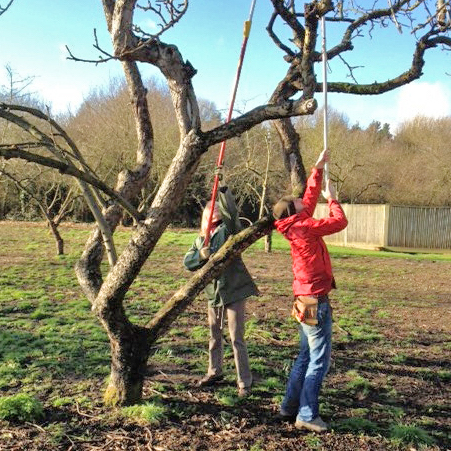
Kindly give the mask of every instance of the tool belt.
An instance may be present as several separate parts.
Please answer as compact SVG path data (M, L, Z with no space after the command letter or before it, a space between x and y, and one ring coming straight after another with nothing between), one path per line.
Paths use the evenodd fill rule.
M317 325L318 321L317 316L318 304L326 302L330 302L327 295L320 295L318 296L300 296L296 297L293 306L291 314L298 322L313 326Z

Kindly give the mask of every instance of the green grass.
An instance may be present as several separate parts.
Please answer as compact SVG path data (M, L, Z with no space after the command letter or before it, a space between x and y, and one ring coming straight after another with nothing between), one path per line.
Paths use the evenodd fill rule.
M191 381L172 380L171 374L161 375L161 382L147 381L153 397L142 404L113 412L102 410L101 397L110 368L108 337L91 310L91 306L78 286L73 268L89 233L83 229L69 229L62 232L67 242L67 255L58 257L44 228L33 227L24 229L28 239L14 241L14 255L0 272L0 388L4 396L0 398L0 420L12 422L35 422L44 429L49 443L69 448L68 435L73 441L81 417L76 410L85 409L106 429L109 422L131 422L142 426L163 424L172 425L171 421L188 421L196 414L216 432L220 428L236 430L252 405L257 409L260 417L251 421L269 424L282 399L288 374L297 352L298 340L297 324L289 318L291 295L291 269L288 260L285 279L270 280L271 256L262 254L263 244L261 239L248 250L252 264L269 278L262 296L249 302L246 336L251 366L255 381L250 399L242 400L237 395L233 357L229 344L225 345L225 383L199 397ZM438 330L422 340L431 339L430 345L423 346L419 337L421 329L399 337L395 326L390 326L388 335L385 322L394 321L392 314L402 308L420 308L424 293L403 295L408 285L390 287L390 283L402 277L409 281L411 266L422 261L436 261L438 271L449 271L450 256L385 252L329 247L340 287L333 293L335 312L333 366L323 388L321 402L322 413L334 428L332 434L370 436L374 441L386 436L388 449L431 444L444 438L435 415L444 410L441 399L449 393L450 371L444 367L438 368L433 363L449 357L451 345ZM168 229L127 294L124 305L130 319L138 324L146 324L169 297L190 276L180 264L184 253L197 235L197 231L176 231ZM159 367L181 370L194 377L205 373L208 361L208 332L205 300L200 299L177 319L170 331L155 344L149 362ZM422 393L429 386L446 391L415 412L415 406L405 409L403 400ZM312 433L299 438L299 444L309 450L322 449L323 439ZM273 236L274 256L288 255L288 243L276 232ZM8 249L17 231L10 230L0 233L0 249ZM286 312L272 309L272 301L280 296L287 298ZM131 233L126 229L115 236L119 249L124 247ZM385 265L387 258L401 262L395 278ZM248 448L264 449L265 440L249 441ZM73 423L58 422L68 413L74 417ZM43 422L42 411L51 416L51 421ZM424 289L433 301L434 291Z
M362 249L328 245L328 250L331 256L338 258L343 258L355 256L377 257L378 258L402 258L418 260L430 260L451 261L451 253L425 253L424 250L420 252L411 251L411 250L404 252L398 251ZM272 249L276 251L287 250L291 249L290 248L289 242L280 234L275 231L272 235ZM264 239L260 238L253 246L259 249L264 249ZM197 236L194 232L193 237Z
M328 245L328 249L331 256L338 258L343 258L355 256L362 256L382 258L402 258L418 260L432 260L451 261L451 253L429 254L423 251L416 253L411 251L405 252L396 251L378 250L370 250L354 248L346 248L339 246ZM169 229L164 234L159 242L159 246L164 246L170 244L177 245L188 249L191 245L199 233L195 230L187 230L174 232ZM273 251L284 251L290 249L289 242L280 234L275 231L272 235L272 247ZM250 247L260 250L264 249L264 238L261 238Z
M198 326L194 326L191 330L190 334L193 339L201 341L202 340L206 340L209 336L209 331L208 327L200 325Z
M11 421L27 421L31 422L38 421L43 418L43 407L40 401L31 395L24 393L17 393L19 394L8 396L0 397L0 419Z
M333 429L342 432L354 433L355 434L363 433L371 435L377 435L380 431L380 427L373 422L367 419L363 418L353 417L341 421L332 425Z
M125 417L141 423L157 424L165 417L166 411L165 407L158 402L147 402L142 404L125 407L121 409L121 414Z
M397 443L409 446L428 445L433 445L435 441L425 430L414 425L395 424L390 427L390 438Z
M351 378L347 384L348 389L352 391L357 391L361 393L365 396L370 392L371 386L370 382L365 378L360 375L355 370L351 370L346 373L346 375Z
M263 440L258 440L258 441L250 446L249 451L264 451L264 445Z

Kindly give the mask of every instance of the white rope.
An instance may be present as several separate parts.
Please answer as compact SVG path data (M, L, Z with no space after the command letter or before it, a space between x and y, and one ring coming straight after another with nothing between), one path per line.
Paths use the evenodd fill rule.
M322 49L323 71L323 86L324 108L324 118L323 137L324 149L328 149L328 116L327 93L327 63L326 40L326 33L325 18L323 15L321 18L322 42ZM324 179L325 181L329 180L329 165L326 161L324 168Z

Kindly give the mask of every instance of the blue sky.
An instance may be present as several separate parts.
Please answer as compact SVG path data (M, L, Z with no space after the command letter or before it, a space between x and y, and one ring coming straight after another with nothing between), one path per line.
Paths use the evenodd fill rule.
M74 111L93 88L107 85L110 79L121 75L121 65L114 61L97 65L66 60L65 44L80 58L95 59L99 53L93 48L93 30L96 29L102 46L108 51L112 48L105 24L100 0L81 1L57 0L15 0L10 9L0 17L0 40L3 44L0 54L0 85L7 85L5 65L9 64L19 77L34 77L31 89L52 105L54 113L70 108ZM184 58L189 60L198 71L193 81L197 95L215 102L220 109L227 110L241 46L243 25L249 15L251 0L191 0L188 13L177 26L162 37L163 41L177 45ZM378 96L328 95L329 106L347 115L351 122L366 126L373 120L390 123L393 129L402 121L418 114L438 117L451 115L451 76L451 56L437 49L427 56L423 79L393 92ZM257 0L251 31L235 106L242 111L266 102L287 69L282 53L271 42L265 30L271 11L269 0ZM359 82L384 81L406 69L412 58L412 37L407 31L401 35L392 27L382 30L382 38L355 40L356 50L347 56L349 65L365 67L355 70ZM344 65L337 60L330 63L328 77L329 81L347 81ZM333 25L327 24L327 47L336 43L340 35ZM151 17L140 15L137 22L152 32ZM159 75L153 67L141 65L143 76ZM320 93L317 97L320 106L323 98ZM323 76L319 71L318 80Z

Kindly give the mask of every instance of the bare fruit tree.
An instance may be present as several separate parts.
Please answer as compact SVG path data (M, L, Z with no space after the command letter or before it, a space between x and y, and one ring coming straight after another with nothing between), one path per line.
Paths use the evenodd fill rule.
M79 282L107 333L111 344L111 374L104 401L110 405L135 403L140 400L150 349L155 340L167 331L171 324L205 286L235 256L272 229L271 217L264 218L234 237L183 287L172 296L146 326L134 324L126 315L123 303L125 295L168 225L203 155L214 145L238 135L265 121L274 120L282 145L282 155L294 192L301 192L306 175L302 160L299 139L290 118L314 113L317 107L315 94L323 90L316 76L322 61L320 46L317 40L321 18L325 17L328 23L341 25L343 37L327 50L327 60L341 59L348 68L353 81L328 82L328 91L364 95L375 95L395 89L421 77L425 64L424 55L427 50L440 47L451 48L449 16L449 1L438 9L432 0L373 1L371 9L356 0L333 2L326 0L308 2L291 0L264 0L272 4L273 14L268 19L268 33L283 53L288 66L286 74L274 90L269 102L207 131L203 131L196 94L191 81L197 71L174 45L163 42L164 32L181 20L188 10L188 0L150 0L141 5L135 0L102 0L107 26L111 36L113 51L108 53L95 44L105 60L114 59L121 61L134 114L138 139L135 169L120 172L113 193L97 182L96 188L112 197L101 206L105 225L92 234L76 267ZM132 212L135 222L135 232L121 254L111 258L109 271L103 277L100 268L109 234L113 233L123 214L124 208L129 208L146 182L153 164L154 130L138 63L154 65L165 78L173 101L180 139L171 164L150 207L144 212ZM359 37L369 31L376 40L377 28L388 26L404 28L412 35L412 62L403 72L381 82L362 84L356 81L353 67L346 62L346 54L352 51ZM85 165L75 167L76 146L66 136L64 145L55 146L55 137L33 132L44 149L53 151L53 158L38 155L41 164L54 165L61 171L82 178L84 183L94 183L94 176ZM161 24L158 34L149 34L134 24L134 13L138 8L156 16ZM0 145L0 155L6 158L29 158L37 143ZM14 106L1 105L0 117L26 127ZM286 42L278 33L276 25L281 21L293 34ZM63 151L71 153L59 159ZM64 132L59 129L58 140ZM47 119L52 128L57 126ZM71 54L72 59L82 60Z

